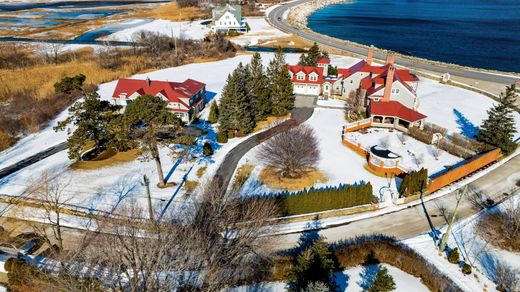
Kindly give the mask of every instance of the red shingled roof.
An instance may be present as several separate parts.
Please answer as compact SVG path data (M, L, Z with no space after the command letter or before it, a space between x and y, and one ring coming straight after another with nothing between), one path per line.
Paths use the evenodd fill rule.
M322 57L317 60L317 64L330 64L330 59L326 57Z
M319 84L321 84L324 82L323 73L323 68L321 67L306 66L288 65L288 69L293 73L292 80L293 83ZM309 80L309 74L314 72L318 75L318 79L314 81ZM305 74L305 79L303 80L298 80L297 77L297 73L299 72L304 72Z
M205 84L201 82L192 79L188 79L181 83L177 82L172 82L151 80L125 79L119 79L113 94L113 98L120 98L123 94L127 98L137 92L140 95L148 94L156 96L159 92L166 97L171 102L178 102L188 107L190 107L179 99L184 98L191 98L205 86Z
M401 119L405 120L409 122L415 122L423 119L428 117L412 109L406 107L400 103L396 101L387 101L385 102L381 101L377 102L371 101L370 104L370 116L376 115L397 117Z

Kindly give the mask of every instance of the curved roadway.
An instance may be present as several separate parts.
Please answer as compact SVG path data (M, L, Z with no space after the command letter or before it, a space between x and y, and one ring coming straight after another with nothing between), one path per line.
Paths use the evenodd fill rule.
M343 51L360 55L366 55L368 49L365 47L353 45L346 42L316 33L309 30L303 30L296 28L285 22L283 15L289 10L311 0L298 0L296 1L282 4L270 11L267 17L268 21L275 27L284 32L298 36L304 39L334 48ZM460 67L438 64L434 64L424 61L407 58L396 54L395 59L397 64L407 67L412 67L437 73L441 75L447 72L454 76L484 81L497 83L505 85L510 85L520 78L516 77L496 74L490 72L486 72L467 69ZM374 58L385 61L386 55L380 51L374 50Z

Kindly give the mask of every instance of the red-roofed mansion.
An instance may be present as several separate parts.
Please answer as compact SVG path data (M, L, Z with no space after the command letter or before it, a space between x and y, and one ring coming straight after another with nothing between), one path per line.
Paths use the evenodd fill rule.
M177 82L159 81L147 79L146 80L130 79L121 79L119 80L112 96L114 104L123 106L124 107L140 96L146 94L160 97L169 102L167 107L173 111L181 120L187 123L191 122L196 114L204 109L206 101L206 93L205 84L196 80L188 79L181 83Z
M367 108L367 111L373 122L399 125L407 128L412 125L421 125L426 116L417 111L419 104L416 92L419 78L406 69L396 69L394 62L394 54L389 54L384 65L380 66L372 65L373 51L369 50L366 60L362 60L348 68L338 68L338 74L334 76L328 75L329 59L324 57L320 58L316 67L288 65L293 84L293 90L296 95L323 96L339 96L345 98L358 95L364 98L363 106Z

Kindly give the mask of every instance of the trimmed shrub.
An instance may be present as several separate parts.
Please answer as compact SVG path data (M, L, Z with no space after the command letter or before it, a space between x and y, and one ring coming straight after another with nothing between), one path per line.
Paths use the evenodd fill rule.
M448 129L432 123L425 123L424 126L424 131L431 134L439 133L443 136L446 136L448 132Z
M408 135L422 142L427 144L431 144L433 139L433 135L434 133L427 132L417 127L410 127L408 133Z
M448 256L448 261L453 264L458 264L460 261L460 254L459 256L458 248L454 248L450 250L449 249Z
M410 196L419 193L427 188L428 180L428 173L427 169L421 168L422 169L416 172L414 171L409 173L405 175L399 189L399 193L403 196Z
M220 143L227 143L228 141L228 136L227 131L223 130L220 130L217 135L217 142Z
M176 144L190 145L194 145L195 141L196 141L196 137L188 135L185 135L177 137L172 141Z
M205 142L203 146L203 153L205 156L209 156L213 155L214 152L210 143L209 142Z
M462 268L462 273L466 275L468 275L472 273L472 269L470 265L466 263L465 263Z
M337 209L346 208L373 203L373 192L371 183L356 185L341 185L338 187L329 187L322 189L310 189L297 192L284 192L273 195L265 195L252 198L252 200L272 200L279 208L280 216L288 216L311 213Z
M230 139L231 139L235 138L236 134L237 133L233 130L229 130L227 133L227 137Z
M457 133L453 133L451 137L451 142L454 144L470 150L477 153L482 151L486 148L485 144L480 142L464 136Z
M475 152L455 144L443 137L438 143L438 147L443 150L453 155L466 159L470 158L476 154Z

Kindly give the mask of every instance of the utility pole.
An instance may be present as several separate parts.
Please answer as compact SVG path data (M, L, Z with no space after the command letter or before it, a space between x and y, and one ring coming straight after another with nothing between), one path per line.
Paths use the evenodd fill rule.
M445 249L448 239L450 233L458 211L460 204L460 203L463 199L467 191L468 186L466 185L461 195L458 199L455 209L449 224L447 230L442 239L439 251L439 253L442 253Z
M149 186L150 182L149 178L145 175L143 175L143 181L142 185L144 185L146 189L147 196L147 200L149 213L149 218L153 223L154 219L154 215L153 212L151 199L150 188Z

